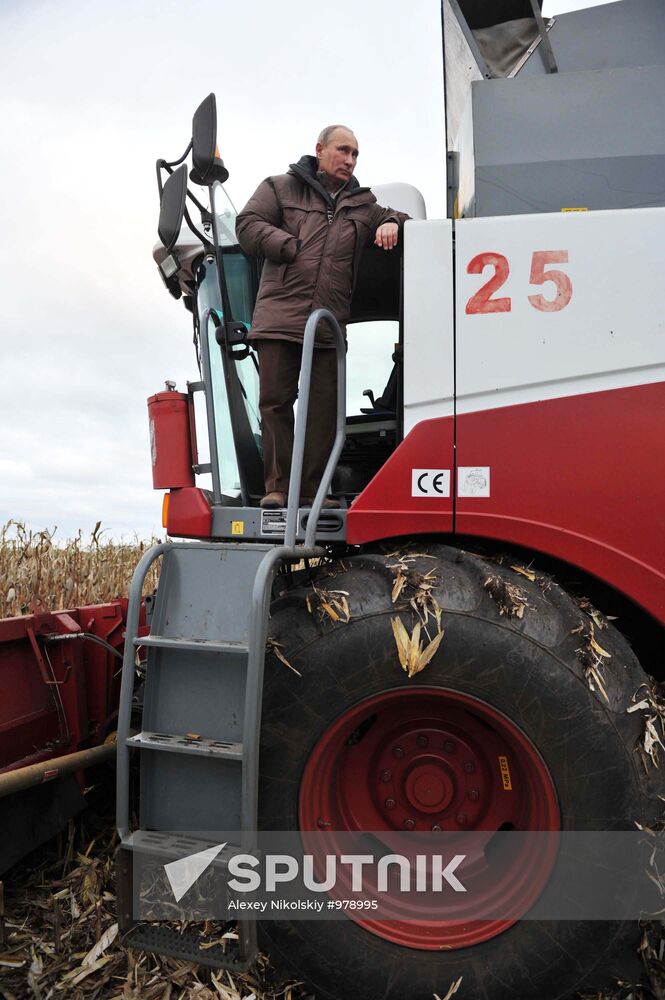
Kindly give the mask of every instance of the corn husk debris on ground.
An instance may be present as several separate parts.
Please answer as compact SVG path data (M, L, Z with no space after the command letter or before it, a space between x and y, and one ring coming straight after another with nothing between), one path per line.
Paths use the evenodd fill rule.
M4 917L0 917L0 997L11 1000L211 1000L313 1000L302 984L278 981L265 956L256 973L241 976L194 965L188 962L130 951L123 946L117 928L113 852L116 844L112 819L96 820L94 829L89 828L85 815L78 823L70 823L69 830L5 875ZM641 954L651 988L618 981L610 992L584 992L567 1000L662 1000L665 980L665 939L661 923L647 922L642 925ZM464 981L454 980L431 997L477 1000L465 991ZM218 923L214 931L217 936L224 930Z
M231 1000L303 1000L306 994L295 984L276 982L266 959L261 960L257 974L238 975L194 965L188 962L131 951L123 946L117 925L114 865L115 831L110 817L90 831L85 822L71 823L67 832L40 849L4 876L4 916L0 916L0 996L7 1000L96 1000L101 997L110 1000ZM225 929L219 923L213 928L202 925L202 933L211 932L218 938Z

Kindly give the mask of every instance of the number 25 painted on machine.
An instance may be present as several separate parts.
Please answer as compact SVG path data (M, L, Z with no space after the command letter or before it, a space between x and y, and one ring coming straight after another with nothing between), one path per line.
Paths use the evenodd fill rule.
M560 270L551 268L547 270L545 265L568 262L568 251L558 250L534 251L531 262L530 281L531 285L543 285L547 282L553 282L556 292L554 299L547 298L541 293L527 296L529 303L537 310L543 312L557 312L566 307L572 298L572 284L569 276ZM466 270L468 274L481 274L486 266L494 267L494 274L467 302L465 312L469 314L480 314L510 312L512 308L512 301L510 297L492 297L504 284L510 274L510 266L506 256L493 252L486 252L476 255L469 263Z

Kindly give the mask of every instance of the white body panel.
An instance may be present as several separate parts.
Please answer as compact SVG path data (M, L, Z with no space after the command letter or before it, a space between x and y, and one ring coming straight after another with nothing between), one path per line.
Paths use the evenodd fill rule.
M385 207L389 207L407 214L413 219L422 220L426 219L426 209L424 199L419 190L411 185L398 182L380 185L373 185L371 189L379 204Z
M662 259L665 236L665 208L597 212L577 212L463 220L456 222L456 313L457 412L460 413L665 380L665 288ZM502 254L508 263L508 278L491 296L493 307L497 299L510 298L510 311L467 313L468 303L496 272L494 266L485 266L481 273L467 273L468 264L479 254ZM554 269L569 277L569 301L556 311L541 311L528 298L542 294L546 303L556 298L555 283L531 284L530 279L535 253L545 251L567 252L568 262L545 263L545 272ZM437 415L444 415L449 411L448 390L442 393ZM443 354L448 352L447 334L437 336ZM427 341L427 328L422 327L418 334ZM435 274L441 266L437 260L430 273Z
M421 420L453 414L454 401L454 359L452 223L449 219L429 221L411 221L406 223L404 233L404 428L405 435Z

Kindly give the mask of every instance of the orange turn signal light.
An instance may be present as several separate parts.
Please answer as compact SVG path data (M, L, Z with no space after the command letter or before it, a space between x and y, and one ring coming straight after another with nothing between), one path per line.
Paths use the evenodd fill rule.
M167 527L170 496L170 491L164 494L162 506L162 525L165 530Z

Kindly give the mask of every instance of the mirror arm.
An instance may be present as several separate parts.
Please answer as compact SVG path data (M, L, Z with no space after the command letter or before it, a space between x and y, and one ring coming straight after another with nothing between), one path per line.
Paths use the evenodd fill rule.
M158 187L160 203L161 201L163 190L163 185L161 175L161 171L166 161L159 159L156 162L156 171Z
M180 165L186 158L192 148L192 140L191 139L188 145L182 156L174 161L167 161L163 160L159 162L165 167L174 167Z
M184 209L184 218L189 228L192 232L202 243L206 249L208 251L212 252L214 249L210 243L206 238L195 226L186 208Z
M178 166L184 161L192 148L193 142L191 139L183 155L178 159L174 161L167 161L163 159L158 159L156 162L157 179L160 199L162 194L163 187L161 177L161 169L165 169L170 175L174 172L172 168Z
M203 215L203 213L208 213L208 211L202 203L196 198L192 192L188 188L187 193L187 197L189 197Z

